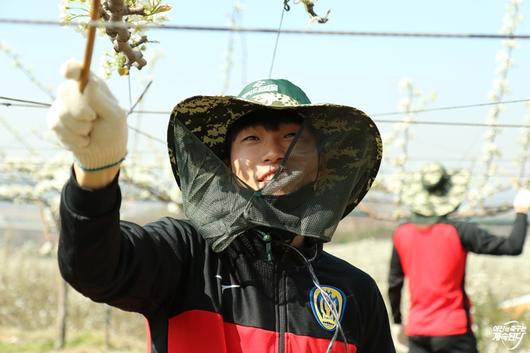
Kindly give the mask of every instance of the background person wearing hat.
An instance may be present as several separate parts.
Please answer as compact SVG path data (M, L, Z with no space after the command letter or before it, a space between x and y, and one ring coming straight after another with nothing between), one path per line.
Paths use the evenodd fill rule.
M527 231L527 214L530 207L530 190L519 190L513 204L516 215L510 237L495 236L480 228L475 224L451 220L446 217L458 208L464 198L469 177L466 171L447 171L440 164L432 163L425 166L414 175L408 186L404 200L409 206L414 215L414 221L400 225L394 232L388 291L394 323L393 329L395 337L402 336L401 324L402 320L400 307L402 286L406 277L410 293L410 308L405 333L408 337L409 353L470 353L477 352L476 341L471 328L470 302L465 291L465 278L466 258L468 252L495 255L519 255L522 251Z
M382 154L379 132L371 119L354 108L329 104L312 105L302 90L286 80L262 80L249 84L238 97L198 96L184 100L174 108L168 127L169 160L182 193L184 210L189 220L179 220L167 217L143 226L120 220L120 191L118 180L119 165L125 159L127 136L126 115L103 82L92 74L83 95L78 88L80 64L70 61L65 66L66 81L60 88L56 99L48 113L49 124L61 143L74 154L73 173L62 192L59 264L62 275L73 287L93 300L143 314L148 321L151 352L161 353L192 352L294 352L355 352L378 353L395 352L391 337L387 312L381 295L373 279L367 274L322 250L322 243L330 240L339 220L360 202L376 176Z

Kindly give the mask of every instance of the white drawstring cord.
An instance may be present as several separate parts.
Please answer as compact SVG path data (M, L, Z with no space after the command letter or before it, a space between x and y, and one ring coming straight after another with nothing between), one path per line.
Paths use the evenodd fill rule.
M337 325L337 327L325 353L330 353L338 336L339 331L344 341L345 349L345 353L349 352L348 346L348 342L340 322L340 318L337 311L335 305L333 305L332 300L327 292L323 290L318 279L310 261L295 247L291 245L286 243L281 243L284 245L293 250L300 256L301 256L309 271L313 282L315 286L319 289L321 293L325 303L330 310Z

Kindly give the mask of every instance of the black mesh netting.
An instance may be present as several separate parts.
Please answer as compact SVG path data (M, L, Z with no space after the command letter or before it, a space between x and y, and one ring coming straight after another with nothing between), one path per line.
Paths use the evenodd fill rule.
M259 190L254 190L239 179L225 162L221 160L177 119L169 124L172 135L171 158L177 170L185 212L199 232L207 241L214 251L222 251L239 235L249 229L263 226L328 241L330 240L341 218L359 202L368 190L378 169L381 155L379 135L374 124L371 131L362 130L353 120L346 124L343 119L321 119L304 116L304 122L270 181Z

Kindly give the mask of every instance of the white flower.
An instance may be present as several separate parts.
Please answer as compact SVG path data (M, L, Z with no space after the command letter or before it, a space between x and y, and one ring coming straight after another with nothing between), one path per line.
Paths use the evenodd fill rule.
M412 81L409 79L402 79L399 83L399 88L403 90L408 89L412 86Z

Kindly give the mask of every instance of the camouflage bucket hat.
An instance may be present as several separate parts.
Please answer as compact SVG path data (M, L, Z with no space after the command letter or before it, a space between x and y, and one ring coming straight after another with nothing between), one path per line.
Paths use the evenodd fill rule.
M176 130L182 125L197 138L222 161L227 161L228 155L226 140L229 129L236 121L248 114L259 110L268 109L273 113L277 111L288 111L293 112L312 122L312 128L324 135L347 134L344 139L348 144L328 155L326 162L337 170L342 167L343 172L341 178L348 178L349 174L355 182L355 187L341 217L347 215L362 199L375 179L382 157L382 144L379 132L374 122L362 111L347 106L328 104L312 104L304 92L290 81L282 79L266 79L251 83L244 88L238 96L194 96L180 102L173 108L168 128L168 144L170 160L174 176L178 184L182 188L176 155L179 147ZM351 155L345 166L344 155ZM329 179L337 177L332 175Z
M469 180L469 173L465 170L458 170L448 171L440 163L430 163L423 166L418 172L414 173L403 195L403 202L410 207L411 211L418 215L426 217L438 217L447 215L455 211L460 205L465 197Z

